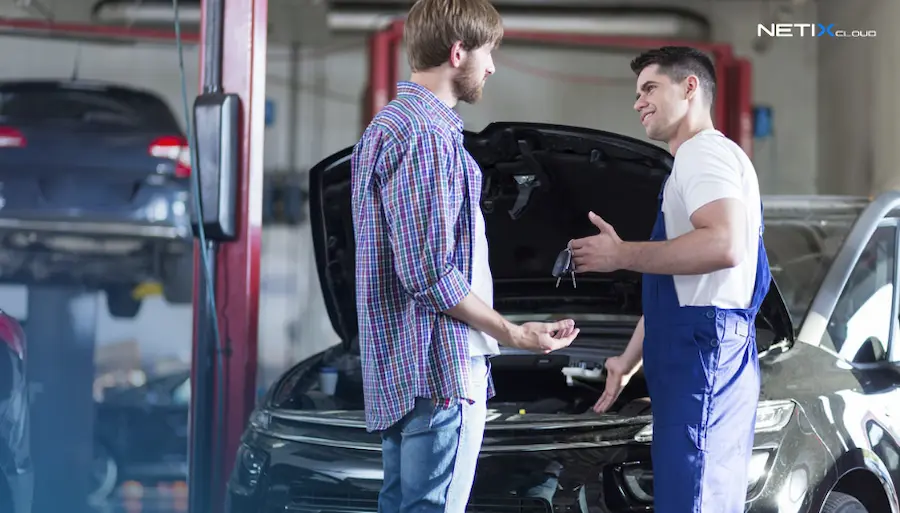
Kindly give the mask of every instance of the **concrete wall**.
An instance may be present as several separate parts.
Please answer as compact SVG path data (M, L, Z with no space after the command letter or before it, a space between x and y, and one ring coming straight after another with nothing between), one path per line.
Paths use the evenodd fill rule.
M900 69L895 64L896 48L900 47L900 36L895 29L895 21L900 19L900 3L889 0L876 0L854 3L837 0L822 0L820 4L820 19L849 30L876 30L877 36L871 39L821 38L818 66L819 110L821 114L818 125L820 166L818 180L819 189L824 193L874 194L900 186L900 174L895 153L900 132L900 120L896 105L896 85L900 79ZM788 47L793 41L784 39L782 46Z
M611 52L598 49L546 48L516 44L508 41L496 54L497 74L490 79L483 102L476 106L462 105L459 109L469 128L477 131L491 121L518 120L583 125L645 138L633 109L634 78L627 65L634 52ZM814 38L780 43L771 52L754 53L757 21L768 21L767 9L755 1L702 2L703 11L712 18L716 39L734 44L735 52L750 58L754 66L754 101L774 107L776 128L774 143L765 144L755 157L764 193L815 193L820 162L833 167L834 148L817 144L817 134L839 110L820 103L817 90L835 86L822 80L817 67L836 69L835 59L821 57ZM366 71L364 38L334 39L327 49L303 49L297 110L299 124L296 139L289 138L289 55L288 48L270 45L267 94L275 103L275 124L266 129L265 169L307 168L332 152L353 144L360 133L360 107ZM262 364L282 367L336 341L322 306L321 294L313 272L307 228L267 230L263 244L263 289L261 299L260 359ZM135 84L159 92L179 115L183 115L175 46L113 46L1 37L0 79L28 77L70 77L80 45L79 77ZM113 321L101 308L100 344L134 336L152 352L190 354L190 308L175 308L159 300L148 301L136 322ZM185 49L188 91L193 95L198 85L198 57L196 48ZM815 18L815 6L800 7L798 17ZM19 301L13 296L0 296L0 305ZM300 340L299 348L284 347L293 339ZM848 67L860 56L850 52ZM289 162L293 146L297 162Z

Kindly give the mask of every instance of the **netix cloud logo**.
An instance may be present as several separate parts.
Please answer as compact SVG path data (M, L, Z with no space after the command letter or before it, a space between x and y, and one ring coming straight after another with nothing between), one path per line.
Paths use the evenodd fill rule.
M757 36L779 37L821 37L844 38L867 38L876 37L876 30L852 30L836 29L834 24L810 23L772 23L770 24L757 24Z

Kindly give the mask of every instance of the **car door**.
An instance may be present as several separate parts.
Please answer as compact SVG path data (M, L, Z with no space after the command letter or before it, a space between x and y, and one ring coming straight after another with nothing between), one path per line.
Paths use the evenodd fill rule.
M889 218L881 222L863 248L837 300L822 341L823 346L839 354L843 360L851 363L862 392L843 390L844 428L857 445L869 448L881 458L896 483L900 483L900 388L900 375L898 371L900 340L900 266L900 232L897 219Z

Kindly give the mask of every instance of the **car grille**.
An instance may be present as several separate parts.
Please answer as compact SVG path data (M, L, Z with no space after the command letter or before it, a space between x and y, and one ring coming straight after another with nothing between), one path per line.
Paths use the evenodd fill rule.
M368 513L377 511L377 492L338 496L334 494L325 495L311 494L306 486L302 491L297 487L291 489L289 511L309 513ZM552 509L546 500L539 498L493 497L471 497L466 509L467 513L551 513Z

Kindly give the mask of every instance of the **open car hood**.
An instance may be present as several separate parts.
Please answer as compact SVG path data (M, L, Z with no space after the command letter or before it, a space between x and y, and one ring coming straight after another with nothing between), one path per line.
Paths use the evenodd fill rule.
M660 189L673 164L673 156L663 148L619 134L583 128L543 124L506 122L489 124L481 133L465 132L465 144L484 172L482 203L490 249L490 263L494 279L494 307L503 314L602 314L641 315L641 275L631 272L577 274L577 288L564 278L557 289L551 270L558 254L570 240L597 233L587 214L594 211L612 225L623 240L648 240L655 220ZM316 164L310 171L310 218L317 269L327 311L333 326L347 349L354 343L358 333L355 291L355 244L351 207L351 152L350 146ZM758 317L780 337L792 338L793 330L785 303L774 282Z

